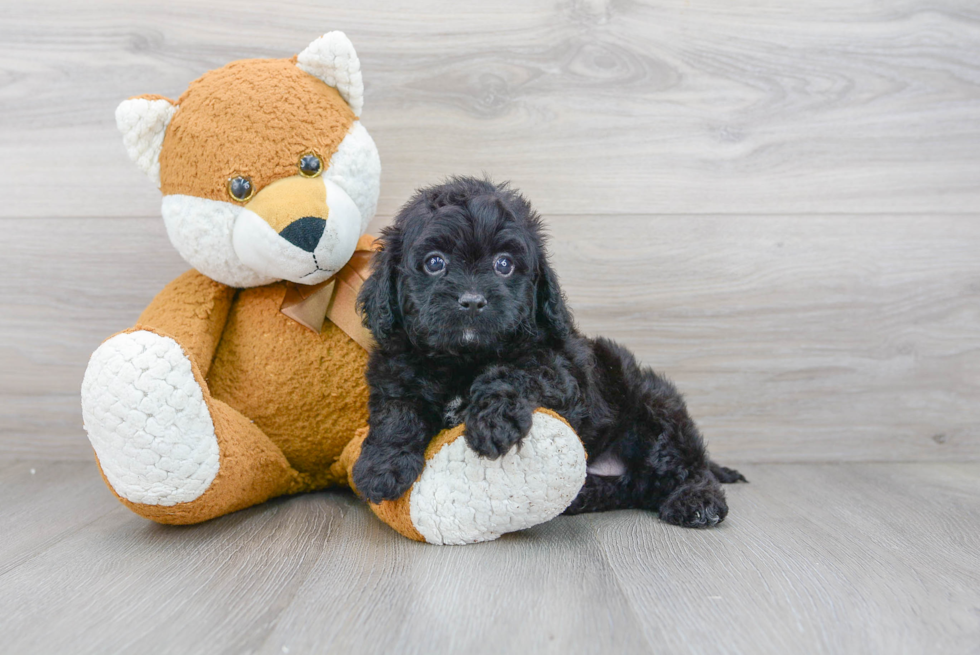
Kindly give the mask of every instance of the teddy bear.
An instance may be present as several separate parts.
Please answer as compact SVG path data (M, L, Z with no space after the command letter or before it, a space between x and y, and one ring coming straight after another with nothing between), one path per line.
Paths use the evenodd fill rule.
M80 389L84 424L105 484L122 503L138 515L163 524L195 524L284 495L347 485L367 430L367 387L363 373L372 341L355 310L356 294L369 273L375 242L365 233L378 203L381 167L377 148L360 120L364 91L359 58L343 32L329 32L292 58L240 60L202 75L176 101L152 94L133 97L119 104L115 118L129 156L162 192L162 215L170 241L192 269L171 282L152 300L133 326L105 340L92 355ZM586 453L573 429L557 414L540 408L522 445L497 460L482 459L466 446L463 425L436 435L427 449L424 472L402 498L370 506L380 519L408 538L435 544L458 544L484 541L552 519L570 504L586 479Z

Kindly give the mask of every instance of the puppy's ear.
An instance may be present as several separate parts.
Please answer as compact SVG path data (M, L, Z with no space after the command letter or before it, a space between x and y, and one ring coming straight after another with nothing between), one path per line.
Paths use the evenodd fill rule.
M536 320L538 325L561 339L567 338L573 330L573 320L565 302L565 297L559 285L557 276L546 258L542 258L539 263L536 290Z
M372 265L372 273L363 284L358 295L357 308L363 323L372 333L376 340L380 343L388 339L400 321L400 311L398 307L396 286L397 258L395 243L399 236L390 228L385 228L381 240L384 245L383 249L375 255Z

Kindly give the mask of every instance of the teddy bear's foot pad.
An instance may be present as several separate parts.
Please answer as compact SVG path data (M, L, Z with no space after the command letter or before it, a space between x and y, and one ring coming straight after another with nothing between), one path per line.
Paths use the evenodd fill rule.
M422 474L409 493L411 523L427 542L435 544L463 544L492 540L506 533L528 528L556 517L571 503L583 485L586 477L586 453L578 436L566 422L548 410L538 410L534 415L531 429L520 445L496 460L482 458L467 446L465 438L456 438L430 457Z
M219 450L213 422L200 384L196 380L191 362L175 340L144 330L117 334L102 344L91 357L82 385L82 402L84 425L106 479L119 496L134 503L169 506L192 501L201 496L216 478L219 466Z

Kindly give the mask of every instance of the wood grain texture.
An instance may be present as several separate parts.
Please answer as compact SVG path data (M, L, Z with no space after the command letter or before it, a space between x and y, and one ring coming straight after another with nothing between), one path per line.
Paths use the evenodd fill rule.
M20 524L19 547L35 546L34 557L12 560L6 540L0 543L0 631L9 652L296 653L319 652L398 653L843 653L975 653L980 633L980 561L974 527L980 519L980 464L766 465L746 468L752 483L729 488L731 515L719 530L695 531L664 525L652 514L631 511L569 517L488 544L440 548L409 542L382 525L350 494L327 492L277 501L196 527L155 526L131 514L110 497L92 463L25 463L0 469L4 518L36 517ZM61 478L91 505L86 513L63 501L53 478Z
M644 362L666 372L684 392L715 453L749 461L905 460L980 457L980 320L980 224L972 217L809 216L806 220L747 216L681 217L613 217L564 219L553 221L555 264L585 332L615 337L634 350Z
M617 339L680 385L716 456L733 461L948 460L980 459L980 258L980 222L974 216L812 216L807 219L724 216L551 216L553 260L583 331ZM161 219L0 219L3 249L11 255L0 261L0 456L88 459L92 455L81 430L78 391L89 354L107 337L131 324L156 292L186 267L167 242Z
M974 546L977 532L968 517L980 507L980 469L976 466L911 464L907 465L773 466L748 468L750 485L729 490L733 509L725 530L691 533L667 529L639 514L593 515L592 520L622 588L637 612L650 642L663 644L665 652L762 653L976 653L980 635L980 553ZM661 554L654 562L648 555L652 551Z
M0 507L0 520L6 527L0 537L0 580L6 572L39 555L79 529L117 509L114 504L106 502L107 491L104 486L93 484L93 471L98 475L93 457L89 463L34 461L28 464L6 461L0 467L0 497L4 501Z
M119 0L77 3L51 0L4 4L0 35L0 217L154 216L159 195L126 158L112 119L117 102L136 93L158 93L176 97L202 72L238 58L291 56L326 29L347 30L361 54L367 87L364 121L377 141L384 165L381 212L391 215L413 189L453 174L486 172L516 182L550 214L645 213L974 212L980 195L980 8L969 0L825 0L778 8L767 0L733 3L723 0L628 2L597 0L473 3L430 0L420 3L367 0L355 3L292 2L288 5L242 0L152 2Z
M0 288L0 457L41 455L49 459L88 459L92 452L82 429L79 389L88 358L103 340L131 325L162 286L189 268L169 244L161 218L138 220L0 220Z

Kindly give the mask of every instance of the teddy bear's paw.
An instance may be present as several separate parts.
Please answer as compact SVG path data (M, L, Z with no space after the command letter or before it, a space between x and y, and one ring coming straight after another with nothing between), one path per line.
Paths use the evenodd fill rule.
M583 485L586 477L586 454L577 433L563 420L548 410L539 410L534 413L530 431L521 443L499 458L492 460L481 457L468 447L465 438L458 438L444 446L428 460L422 474L411 490L409 499L412 524L426 541L435 544L462 544L492 540L506 533L528 528L556 517L571 503Z
M106 479L119 496L134 503L169 506L192 501L201 496L214 480L219 468L219 450L212 419L201 388L195 378L191 363L181 347L172 339L147 331L136 331L117 335L104 342L92 356L84 377L81 392L84 424Z

